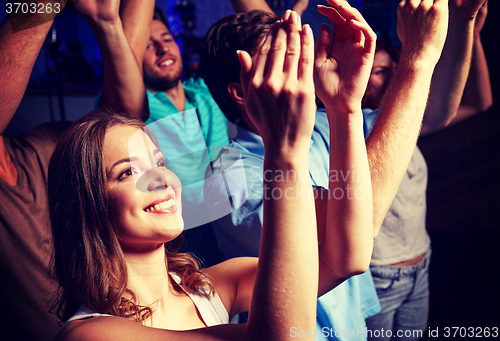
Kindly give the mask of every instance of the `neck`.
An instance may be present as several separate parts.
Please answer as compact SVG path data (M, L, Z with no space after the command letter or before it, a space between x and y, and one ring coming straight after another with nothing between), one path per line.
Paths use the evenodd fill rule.
M15 166L6 147L5 148L4 140L2 135L0 135L0 178L6 181L9 185L14 186L17 182L17 171Z
M166 94L171 101L175 106L179 112L183 112L185 108L186 98L184 89L181 82L180 79L176 86L165 91Z
M150 305L156 303L160 303L168 298L171 285L167 270L165 248L163 246L155 250L147 253L138 253L124 252L124 256L126 261L128 274L128 281L127 288L133 291L141 305Z
M247 129L253 133L259 135L260 137L258 130L250 118L247 114L246 111L242 111L244 112L241 112L242 119L240 125L242 122L243 127Z

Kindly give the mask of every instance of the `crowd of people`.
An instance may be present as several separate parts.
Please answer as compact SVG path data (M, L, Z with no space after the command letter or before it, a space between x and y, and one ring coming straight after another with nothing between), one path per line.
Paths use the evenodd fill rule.
M182 80L182 58L164 17L152 0L82 0L70 5L91 27L102 55L104 75L98 108L75 122L49 122L24 135L0 137L0 268L4 276L0 289L7 308L2 315L3 333L19 340L130 340L138 338L184 340L285 340L299 335L332 340L362 339L419 339L419 335L408 338L404 331L426 330L429 306L428 273L431 251L425 224L427 171L425 161L416 144L419 134L430 134L487 108L492 104L487 66L479 36L487 13L487 0L402 0L398 8L398 32L402 50L377 42L375 34L358 10L344 0L327 0L329 5L316 8L333 26L322 25L316 43L310 25L302 25L300 14L289 9L278 19L264 0L232 0L236 13L218 21L207 31L200 54L202 78ZM56 13L12 13L0 27L0 132L4 131L19 106L36 60ZM195 255L179 252L183 229L215 233L218 248L227 260L203 269ZM236 126L236 135L229 140L227 120ZM301 13L308 2L300 0L295 8ZM393 331L382 336L372 331ZM48 1L64 6L66 1ZM316 107L317 97L324 108Z

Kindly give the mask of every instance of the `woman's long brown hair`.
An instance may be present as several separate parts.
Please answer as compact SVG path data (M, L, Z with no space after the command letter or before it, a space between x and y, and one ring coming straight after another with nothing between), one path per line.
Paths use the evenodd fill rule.
M64 321L71 317L82 304L91 308L97 312L130 318L141 322L151 317L152 309L138 304L134 293L127 289L127 269L111 214L109 199L106 189L106 178L102 152L104 138L107 130L113 126L121 124L135 126L145 131L157 145L154 135L142 121L122 115L99 111L95 111L73 124L72 128L61 138L52 157L49 168L48 185L50 215L55 253L52 264L52 275L59 281L60 287L56 303L58 316ZM181 279L181 285L189 291L209 295L214 290L206 275L201 271L197 262L191 255L178 253L174 250L168 253L167 271L176 273ZM132 297L128 299L123 296Z

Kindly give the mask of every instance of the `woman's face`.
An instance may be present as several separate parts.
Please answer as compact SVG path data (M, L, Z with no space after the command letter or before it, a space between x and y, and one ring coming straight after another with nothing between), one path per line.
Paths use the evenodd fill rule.
M106 132L103 148L104 165L107 179L106 187L109 197L113 220L118 232L123 252L132 251L137 252L150 250L160 247L164 243L172 240L181 233L184 225L181 215L181 186L178 177L166 168L164 156L152 142L148 135L137 127L124 125L115 125Z
M397 65L391 58L389 54L384 50L378 50L375 55L372 69L368 84L367 90L363 99L363 108L377 109L380 105L382 98L393 75Z

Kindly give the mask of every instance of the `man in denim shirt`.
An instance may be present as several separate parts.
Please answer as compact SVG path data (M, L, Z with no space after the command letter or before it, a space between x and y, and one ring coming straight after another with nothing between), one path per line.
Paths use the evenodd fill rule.
M260 234L262 215L262 182L266 179L258 177L258 169L262 167L263 152L262 141L245 111L245 99L239 81L239 64L236 54L236 50L245 50L251 54L255 52L268 29L277 18L259 12L240 14L223 19L212 26L207 35L201 57L205 80L213 96L228 119L237 125L238 133L231 146L222 151L218 160L212 164L212 177L205 184L205 200L214 219L221 218L215 225L225 227L216 229L219 239L219 246L227 256L258 255L258 238ZM446 1L438 0L431 7L436 16L426 16L427 7L418 12L405 5L401 10L405 24L400 33L403 44L403 53L408 62L394 75L394 82L397 86L391 89L380 111L379 117L366 143L370 163L374 203L374 217L373 236L377 235L382 221L392 201L412 155L422 119L432 74L445 40L448 14ZM348 26L335 10L322 8L321 12L337 25L338 29L331 35L327 27L323 26L318 39L315 66L315 80L316 92L325 105L327 111L343 110L362 98L366 84L359 80L362 72L351 72L364 62L356 58L359 51L349 50L356 38L349 34L353 21L365 21L346 1L330 0L330 4L344 11L343 15L348 17ZM370 273L352 277L318 300L318 331L314 332L317 339L321 336L331 339L366 339L365 319L379 310ZM309 162L311 178L318 194L316 201L318 227L324 225L326 218L326 207L322 199L330 195L354 195L348 191L341 193L336 189L326 192L329 168L326 159L329 143L328 125L324 113L318 113L312 140ZM420 35L413 34L415 29L421 31Z

